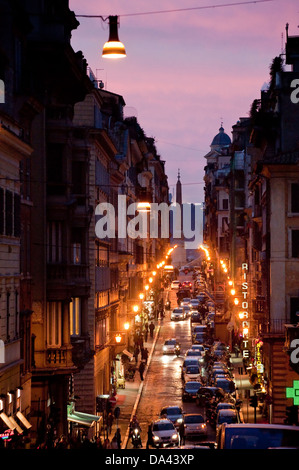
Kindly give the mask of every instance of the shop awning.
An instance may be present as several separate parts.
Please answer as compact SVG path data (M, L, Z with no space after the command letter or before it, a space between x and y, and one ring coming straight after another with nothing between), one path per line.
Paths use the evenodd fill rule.
M22 414L19 410L16 414L17 417L25 427L26 429L30 429L32 426L23 414Z
M16 426L10 419L4 412L1 412L0 415L0 417L4 422L10 430L12 430L16 429Z
M76 423L80 425L91 427L96 423L102 420L102 418L103 417L90 414L74 411L70 413L68 413L68 418L67 416L68 421Z
M133 354L128 351L126 349L121 352L126 355L131 359L132 357L133 359Z
M23 433L23 429L19 426L12 416L10 416L9 419L11 421L15 428L18 433L21 434Z

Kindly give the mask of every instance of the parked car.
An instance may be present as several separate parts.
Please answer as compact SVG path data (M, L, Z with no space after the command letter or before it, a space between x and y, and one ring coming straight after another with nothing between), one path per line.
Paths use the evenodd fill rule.
M174 308L171 314L171 320L184 320L186 318L186 314L183 308Z
M235 392L235 384L233 380L228 378L217 378L215 381L215 386L219 388L222 388L225 392L230 394Z
M238 410L226 409L222 409L218 411L216 418L216 440L217 438L220 426L225 423L230 424L239 424L240 422L239 415L237 411Z
M186 357L184 361L182 366L181 367L181 377L183 380L184 373L186 369L187 366L200 366L200 361L199 363L200 358L199 357L189 356L187 357Z
M192 344L191 348L190 349L192 350L201 351L201 355L203 356L204 355L206 350L205 349L203 345L204 344Z
M177 446L179 442L179 436L177 431L172 421L168 419L158 419L160 420L153 421L151 425L151 429L152 441L151 443L153 447L164 447Z
M181 407L177 406L166 406L161 409L160 413L160 417L169 419L174 425L178 427L183 421L184 416L183 415L183 411Z
M196 310L198 308L199 304L200 303L198 299L190 299L189 305L191 309L195 309Z
M201 374L201 370L199 366L195 366L195 365L193 366L187 366L183 374L183 380L186 382L190 380L192 381L196 380L200 380Z
M188 438L192 436L206 436L207 434L207 426L205 421L202 415L201 414L191 413L187 413L189 414L185 414L184 418L185 434L186 438Z
M190 401L194 400L195 401L199 388L203 386L201 384L199 381L195 381L191 380L186 382L183 388L182 396L182 400L185 401L189 400Z
M203 405L206 399L210 399L213 397L222 399L226 396L224 390L218 387L212 386L204 386L199 389L197 393L196 402L197 406L199 406Z
M218 410L219 411L223 409L229 409L236 410L235 404L233 403L225 402L221 402L217 404L216 409L216 414L218 414Z
M197 322L201 323L202 317L202 315L197 311L192 311L190 317L190 319L191 323L196 322Z
M175 280L173 281L172 281L171 285L171 289L179 289L181 283L179 282L181 281Z
M194 335L192 335L192 338L193 344L202 344L206 342L207 337L206 333L202 332L201 333L197 333Z
M175 339L169 339L165 341L162 350L163 350L163 354L175 354L177 351L180 352L180 343Z

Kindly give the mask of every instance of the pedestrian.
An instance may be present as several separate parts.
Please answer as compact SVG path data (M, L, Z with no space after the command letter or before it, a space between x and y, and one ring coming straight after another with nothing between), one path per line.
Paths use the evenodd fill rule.
M112 427L114 419L112 412L109 412L109 413L107 417L107 427L108 433L110 436L112 429Z
M146 449L148 449L151 444L152 446L153 440L153 436L152 432L151 425L149 425L148 428L147 438Z
M140 374L140 378L142 382L144 380L143 375L145 369L145 365L144 361L141 361L140 366L139 364L139 369L138 369Z
M116 436L114 436L111 442L111 449L118 449L118 445Z
M148 338L148 322L146 322L144 326L144 341L147 342Z
M180 445L184 445L185 443L185 426L184 421L182 421L179 426L180 443Z
M150 337L153 338L153 334L155 327L154 322L153 324L152 320L149 326L150 333Z
M116 439L117 439L118 449L121 449L121 444L122 440L121 439L121 435L120 428L117 428L115 435Z
M147 348L143 348L142 353L142 360L146 361L145 362L145 364L147 364L148 356L149 352L148 354L148 350Z
M136 364L137 364L138 360L138 355L139 357L140 350L137 344L136 345L134 351L134 356Z
M111 449L111 444L109 438L107 438L104 440L103 447L105 449Z

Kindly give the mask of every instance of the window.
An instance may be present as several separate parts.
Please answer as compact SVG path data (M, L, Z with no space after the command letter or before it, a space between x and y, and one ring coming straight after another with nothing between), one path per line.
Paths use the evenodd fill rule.
M47 343L48 347L61 347L62 333L62 302L47 302Z
M6 336L9 341L10 338L10 333L9 335L10 327L10 292L7 292L6 295Z
M294 297L290 299L290 322L293 324L297 324L299 321L299 297ZM298 312L298 316L297 314Z
M81 333L81 299L78 297L74 298L72 298L69 307L70 329L70 335L73 336L79 336Z
M222 202L222 206L223 210L228 210L228 199L223 199Z
M299 183L292 183L291 186L291 212L294 213L299 213Z
M47 229L47 261L50 263L58 263L62 262L62 222L52 221L48 222Z
M0 188L0 234L4 234L4 189L2 188Z
M299 230L295 230L297 229L291 231L291 242L292 258L299 258Z
M10 191L6 190L5 197L5 234L11 236L13 233L13 193Z

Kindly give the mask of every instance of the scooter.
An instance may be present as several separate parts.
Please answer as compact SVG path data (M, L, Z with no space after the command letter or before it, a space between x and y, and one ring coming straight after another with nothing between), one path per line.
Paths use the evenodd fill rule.
M131 438L132 444L134 448L142 447L141 437L140 432L140 431L137 427L133 429L131 433Z

